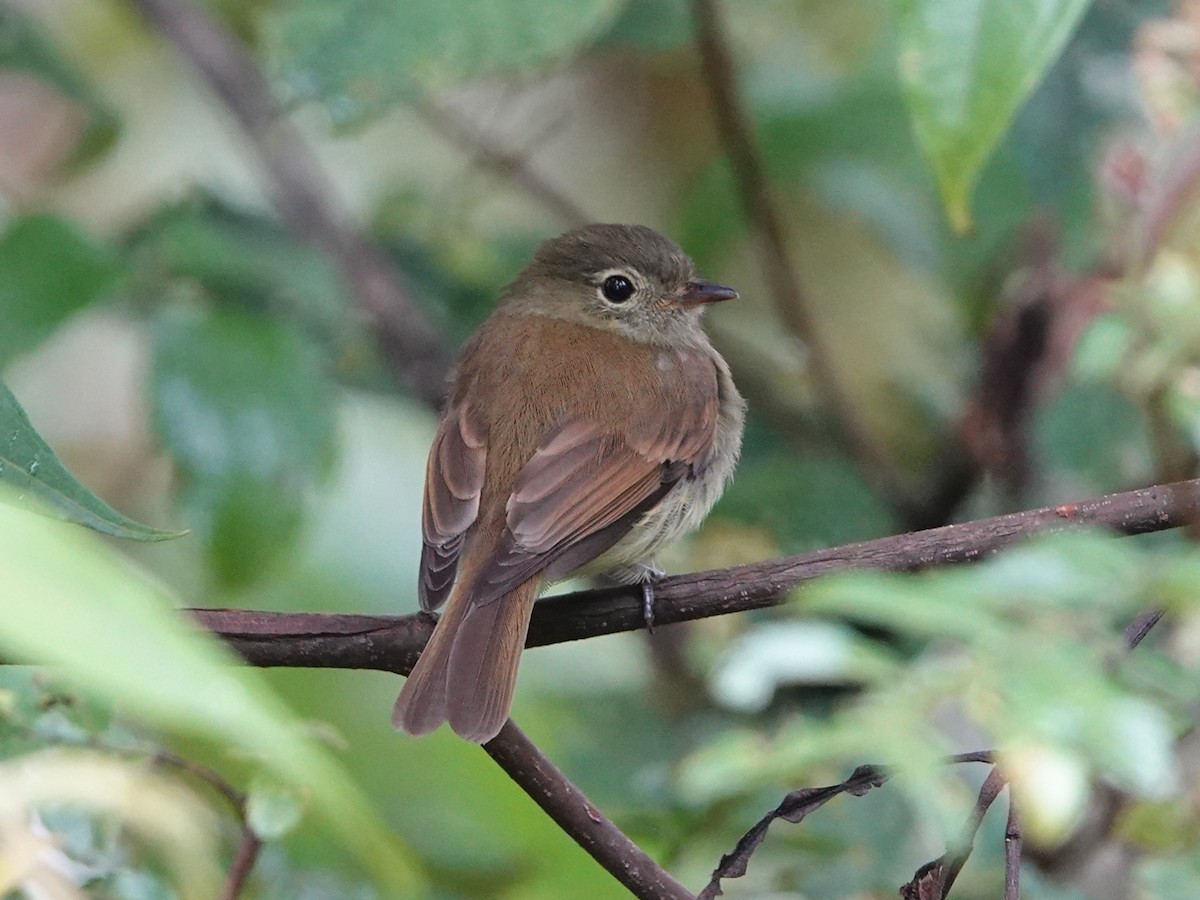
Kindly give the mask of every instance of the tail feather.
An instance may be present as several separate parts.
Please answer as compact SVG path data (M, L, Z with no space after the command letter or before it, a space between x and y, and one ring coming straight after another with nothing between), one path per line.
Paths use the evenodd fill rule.
M452 600L436 625L430 639L405 682L393 708L392 723L397 729L414 736L423 735L434 730L447 720L447 675L450 656L462 604Z
M472 605L464 615L456 633L447 676L447 698L448 719L454 731L466 740L485 744L501 729L508 717L512 701L521 653L524 647L533 604L536 599L539 579L532 579L498 600L482 606Z
M534 578L498 600L480 606L454 594L398 698L391 718L395 727L414 736L428 733L447 720L462 738L482 744L494 737L508 719L519 663L540 578Z

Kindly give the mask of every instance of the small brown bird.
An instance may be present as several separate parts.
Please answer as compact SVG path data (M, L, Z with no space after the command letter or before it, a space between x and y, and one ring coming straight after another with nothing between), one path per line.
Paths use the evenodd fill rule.
M696 279L694 263L676 244L645 226L596 224L548 240L503 294L497 308L466 346L458 363L448 404L431 447L425 483L419 598L425 611L447 606L394 706L393 724L411 735L425 734L447 721L461 737L481 744L495 736L507 719L534 602L542 585L576 573L604 573L624 583L649 582L655 550L698 526L730 480L740 450L745 404L731 380L728 366L710 343L699 321L705 304L737 297L734 289Z

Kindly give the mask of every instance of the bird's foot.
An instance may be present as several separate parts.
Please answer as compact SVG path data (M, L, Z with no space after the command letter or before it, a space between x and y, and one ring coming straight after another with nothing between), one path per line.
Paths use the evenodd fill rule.
M655 596L653 582L649 581L643 581L641 587L642 587L643 603L642 610L644 622L648 633L653 634L654 630L654 602Z
M643 565L642 581L641 581L643 605L642 604L643 619L648 633L653 634L655 622L654 604L655 600L655 591L654 586L655 582L663 577L665 573L652 565Z

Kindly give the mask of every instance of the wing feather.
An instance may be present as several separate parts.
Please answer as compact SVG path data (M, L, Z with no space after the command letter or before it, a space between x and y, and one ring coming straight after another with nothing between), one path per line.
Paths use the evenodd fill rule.
M649 508L658 503L691 468L688 461L650 457L631 448L624 439L602 434L596 429L569 423L550 435L521 471L508 502L506 524L495 552L477 574L471 589L471 602L482 605L494 602L539 572L548 571L558 576L586 564L617 543Z
M477 519L486 466L485 431L468 405L461 404L447 412L439 426L432 445L427 466L422 519L423 539L418 590L421 607L428 611L435 610L445 602L456 577L465 532Z

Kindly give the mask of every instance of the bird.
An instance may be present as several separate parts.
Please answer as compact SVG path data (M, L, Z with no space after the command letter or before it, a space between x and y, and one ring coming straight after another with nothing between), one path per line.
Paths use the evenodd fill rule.
M423 735L446 723L464 740L489 742L507 721L533 606L542 587L571 575L602 574L619 583L647 585L647 602L651 604L656 551L698 527L731 480L741 448L746 406L723 359L702 329L701 316L707 305L737 298L736 290L697 278L695 264L675 242L643 225L591 224L542 242L530 262L504 290L494 310L464 347L451 377L450 393L429 451L424 490L418 596L423 611L444 609L396 701L391 721L405 734Z

